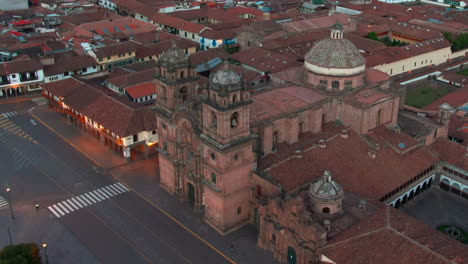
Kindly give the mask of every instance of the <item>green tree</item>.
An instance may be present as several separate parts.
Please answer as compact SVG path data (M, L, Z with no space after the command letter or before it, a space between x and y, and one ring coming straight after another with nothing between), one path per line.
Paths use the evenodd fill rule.
M367 38L374 40L379 41L379 40L378 36L376 32L369 32L367 36Z
M453 43L454 41L453 34L450 32L444 32L443 34L446 39L450 42Z
M12 246L8 246L4 248L0 251L0 264L41 264L41 259L39 253L39 247L35 244L30 243L28 244L20 244Z

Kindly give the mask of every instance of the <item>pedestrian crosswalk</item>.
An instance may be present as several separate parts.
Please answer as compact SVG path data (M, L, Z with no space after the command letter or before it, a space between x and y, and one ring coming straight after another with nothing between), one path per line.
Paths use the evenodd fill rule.
M0 209L1 209L8 206L8 202L1 196L0 197Z
M0 142L5 143L10 140L6 137L8 135L6 134L11 134L15 135L19 137L22 137L34 143L34 144L38 144L39 143L35 140L18 126L12 122L11 121L8 117L4 115L0 115Z
M75 196L66 200L52 205L48 207L49 211L51 212L58 218L83 208L97 203L110 198L117 195L122 194L130 190L122 183L118 182L118 183L113 184L82 194L78 196Z
M24 114L29 113L33 108L32 106L31 108L18 111L14 111L1 113L0 114L1 115L8 118L9 117L11 117Z

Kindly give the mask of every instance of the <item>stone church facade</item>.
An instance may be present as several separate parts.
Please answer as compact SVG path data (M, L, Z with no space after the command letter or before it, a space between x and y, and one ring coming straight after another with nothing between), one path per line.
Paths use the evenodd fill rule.
M361 147L366 159L378 160L385 149L376 143L382 135L388 134L406 142L414 142L399 134L398 115L400 108L401 91L391 86L387 75L366 68L364 59L357 48L349 41L343 38L343 27L337 23L331 30L330 37L316 44L306 55L301 77L296 80L288 80L287 85L258 92L247 90L241 77L227 63L219 70L210 75L208 87L199 87L198 77L187 55L175 46L161 56L154 83L158 88L157 102L153 109L158 117L160 184L165 190L192 205L195 211L202 215L209 224L221 233L227 233L247 223L254 224L259 232L258 245L273 252L279 261L293 263L318 263L317 250L325 245L328 239L378 210L380 194L365 193L373 188L370 183L363 192L349 184L340 182L343 172L338 175L338 180L332 180L333 166L315 171L304 169L309 163L307 159L311 149L319 155L332 155L324 152L338 140ZM437 139L446 137L446 124L435 124ZM337 163L346 162L337 156L327 159ZM297 160L297 165L287 165ZM369 165L378 168L383 165ZM308 176L298 176L304 172ZM351 213L353 221L348 220Z

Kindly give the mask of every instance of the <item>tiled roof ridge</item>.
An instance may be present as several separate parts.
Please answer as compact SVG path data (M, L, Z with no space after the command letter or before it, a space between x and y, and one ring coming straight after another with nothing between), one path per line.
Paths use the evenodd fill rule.
M443 259L444 259L448 260L452 262L450 259L433 250L429 249L430 248L426 245L424 245L417 241L405 235L404 236L404 231L401 232L395 229L391 226L388 226L385 228L392 231L396 234L407 240L431 254L435 255Z
M296 157L296 156L291 153L292 154L288 154L287 152L287 156L282 160L278 162L273 163L271 166L263 170L266 171L272 169L277 166L280 165L285 162ZM313 149L317 147L319 145L317 144L313 144L313 145L307 148L302 150L303 154L304 153ZM327 139L323 139L328 142L329 141L332 139L333 139L340 135L340 133L336 133L336 134L331 136Z
M387 226L384 226L379 228L360 234L346 239L330 244L327 245L321 248L324 249L334 246L339 245L346 242L360 238L376 233L389 229L388 228Z

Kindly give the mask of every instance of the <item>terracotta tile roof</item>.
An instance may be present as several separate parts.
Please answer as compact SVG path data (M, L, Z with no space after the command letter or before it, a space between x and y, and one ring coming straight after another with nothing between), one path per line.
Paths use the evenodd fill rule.
M380 147L377 151L370 141L350 130L348 138L344 139L337 133L330 136L328 129L332 131L346 128L338 125L329 125L319 134L303 138L297 143L287 147L283 153L284 144L278 144L278 153L270 154L259 161L259 170L265 172L268 176L275 180L287 191L292 191L320 177L325 170L331 170L335 179L345 190L370 200L377 200L383 197L437 162L438 160L427 147L421 146L402 155L390 147L388 143L377 141ZM327 140L325 149L317 146L317 137ZM296 149L303 149L303 158L294 158ZM370 155L371 150L376 154L374 159Z
M467 147L464 146L455 142L450 141L445 139L439 139L430 146L433 151L439 158L441 160L451 164L468 172L468 158Z
M131 86L126 88L125 91L134 99L152 95L157 93L157 88L155 84L151 81Z
M336 263L351 264L357 263L405 264L409 263L416 264L446 264L453 263L460 264L467 263L468 259L468 246L462 244L446 235L415 219L391 207L385 207L378 211L370 217L358 223L345 231L330 241L329 243L318 251Z
M457 114L453 114L450 120L449 125L449 130L448 135L449 137L453 137L457 139L462 140L464 141L460 143L465 146L468 146L468 114L465 113L467 112L462 111L458 111Z
M181 38L173 34L171 34L162 30L158 31L154 31L144 32L136 34L133 35L135 41L137 41L143 44L147 44L166 41L168 40L181 39Z
M228 54L225 48L223 47L219 47L221 48L217 48L209 49L204 51L200 51L190 55L189 58L191 62L192 65L197 65L201 64L206 63L216 58L220 58L224 60L228 58Z
M209 28L204 25L194 23L175 17L166 14L160 13L155 13L151 18L151 20L155 23L165 25L174 28L192 33L196 33L196 34L200 33L203 29L207 28Z
M68 95L76 89L81 87L85 85L84 83L73 78L68 78L70 79L65 79L60 81L40 84L40 86L44 91L48 91L54 95L62 98Z
M364 89L359 91L355 94L352 96L347 98L346 101L354 104L360 106L367 106L375 104L384 101L393 97L393 96L384 92L374 89L370 88L372 89Z
M155 70L153 69L149 69L147 70L126 74L124 75L115 77L107 79L105 82L114 85L118 87L124 88L138 83L142 83L150 81L154 79Z
M314 90L296 86L281 88L258 94L252 97L253 103L249 105L250 111L250 123L253 124L264 120L286 115L286 114L291 113L303 108L308 107L311 105L327 98Z
M289 32L294 32L311 31L325 28L329 28L333 25L338 22L342 24L346 30L350 22L347 14L340 14L329 16L316 17L308 19L290 22L284 23L282 25L285 30Z
M125 137L130 136L142 131L151 131L157 129L156 121L156 117L151 110L135 103L129 102L127 97L125 100L111 97L100 91L96 88L72 78L44 85L46 90L53 92L64 94L63 101L66 105L90 118L107 129L113 132L120 137ZM65 92L58 91L61 89L67 90Z
M390 47L383 49L376 50L374 55L365 56L367 63L366 62L367 67L371 67L388 63L399 61L404 59L431 52L437 50L450 47L451 43L441 36L440 38L438 38L420 42L414 44L408 45L401 47Z
M439 31L417 25L407 24L409 23L396 22L398 23L389 23L389 27L390 31L394 34L400 34L414 38L418 40L419 41L427 40L442 37L442 35Z
M22 59L16 59L12 61L6 62L0 64L0 75L4 75L16 73L22 73L36 71L42 69L43 69L43 67L38 60L29 58L28 56L24 57L20 58Z
M384 81L386 81L390 79L389 75L385 73L375 69L367 68L365 74L365 78L368 83L378 83Z
M80 70L87 67L96 66L97 62L91 57L87 55L76 55L72 53L68 52L58 53L53 55L55 62L53 65L45 65L44 68L45 75L48 76L59 74L69 71Z
M251 48L236 53L232 55L232 59L238 61L242 64L244 64L263 72L277 73L286 69L295 67L303 65L299 62L292 58L275 52L269 51L265 49L259 48Z
M199 34L202 37L213 40L218 40L231 39L236 37L237 30L236 29L232 29L216 30L209 29L205 30Z

